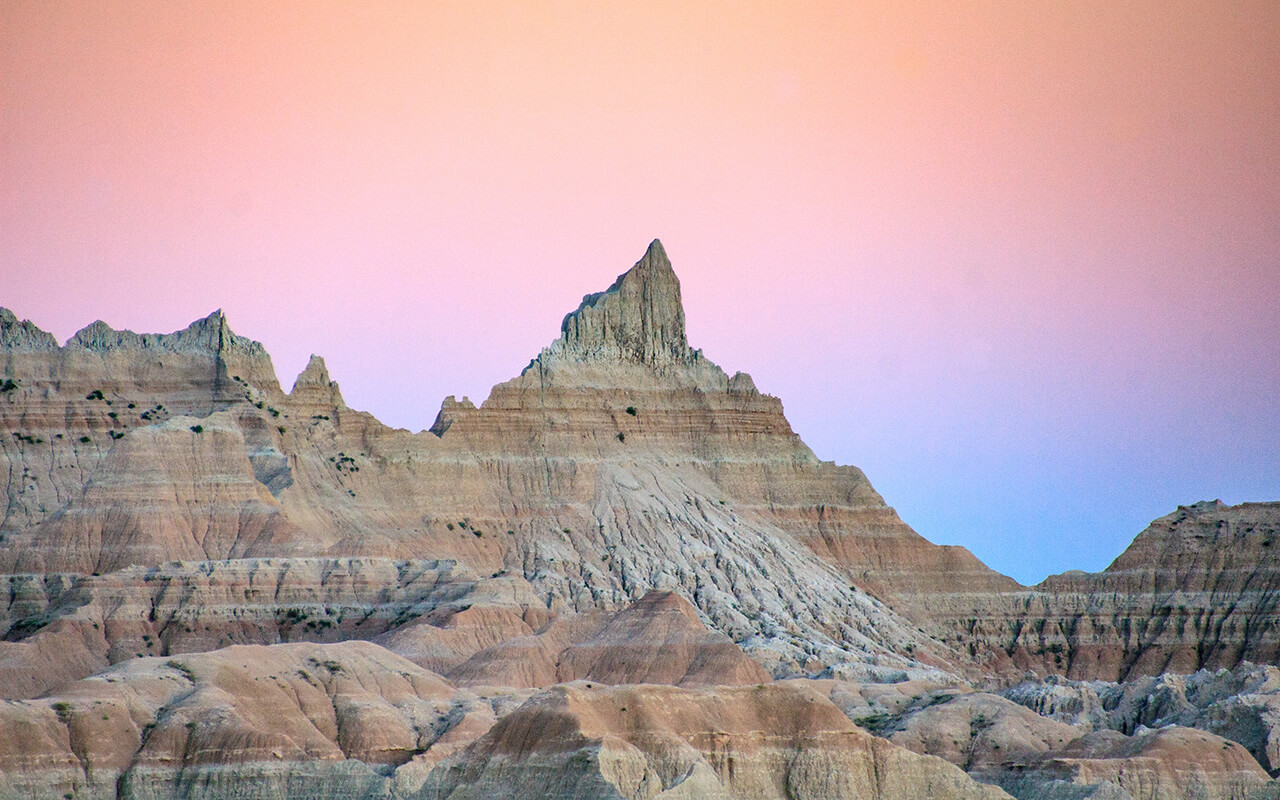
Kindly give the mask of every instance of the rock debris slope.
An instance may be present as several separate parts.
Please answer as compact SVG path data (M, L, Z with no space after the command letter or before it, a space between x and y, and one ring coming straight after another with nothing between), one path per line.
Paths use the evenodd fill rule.
M174 334L132 334L96 321L64 343L0 308L0 633L0 798L281 798L670 797L814 797L1225 798L1275 790L1268 773L1279 761L1274 669L1277 658L1274 557L1280 504L1195 504L1157 521L1103 574L1068 573L1027 588L987 568L963 548L934 546L904 524L857 468L819 461L790 428L778 399L760 392L746 373L727 374L688 343L679 281L657 240L634 266L563 318L560 337L480 404L446 398L430 430L410 434L349 408L321 358L314 356L286 394L262 345L234 334L220 311Z

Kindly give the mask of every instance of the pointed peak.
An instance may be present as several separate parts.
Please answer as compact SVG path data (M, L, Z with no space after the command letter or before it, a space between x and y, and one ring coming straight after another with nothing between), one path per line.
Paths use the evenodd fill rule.
M563 322L559 349L576 360L618 359L656 365L678 362L685 363L696 357L688 347L679 281L660 241L656 239L651 242L644 255L631 269L620 275L606 291L585 296L577 310L567 315Z
M296 379L293 389L295 391L301 386L320 386L327 387L332 382L324 360L320 355L311 354L308 363Z
M312 354L306 366L298 376L290 393L290 397L296 400L303 400L325 406L346 407L338 384L331 379L324 360L320 355Z
M185 330L195 332L199 331L230 332L229 324L225 315L221 309L217 309L203 318L198 319L191 323Z
M42 350L58 348L57 340L53 335L42 330L28 320L21 320L9 309L0 306L0 347L7 349Z
M659 239L655 238L649 245L642 259L638 262L636 266L647 265L664 268L671 271L671 264L664 247Z
M75 333L68 341L66 345L81 347L92 350L106 349L124 343L124 334L132 332L126 331L117 331L108 324L102 320L96 320Z

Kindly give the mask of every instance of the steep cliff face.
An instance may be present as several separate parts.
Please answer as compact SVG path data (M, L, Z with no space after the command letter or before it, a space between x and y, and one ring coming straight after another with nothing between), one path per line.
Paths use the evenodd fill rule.
M99 321L81 330L61 348L50 335L0 309L0 383L6 391L0 392L0 486L3 490L4 511L0 519L0 535L27 528L52 517L78 496L117 442L133 431L181 416L205 417L218 410L268 403L282 396L269 357L261 345L232 333L222 312L217 312L176 333L161 335L116 331Z

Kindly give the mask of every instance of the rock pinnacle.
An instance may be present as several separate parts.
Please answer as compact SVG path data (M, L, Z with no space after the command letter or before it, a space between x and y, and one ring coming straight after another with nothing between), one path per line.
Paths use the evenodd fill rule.
M687 342L679 281L660 241L655 238L642 258L631 269L619 276L606 291L585 296L579 308L566 316L562 324L562 341L566 350L579 358L614 357L653 365L687 361L693 357Z

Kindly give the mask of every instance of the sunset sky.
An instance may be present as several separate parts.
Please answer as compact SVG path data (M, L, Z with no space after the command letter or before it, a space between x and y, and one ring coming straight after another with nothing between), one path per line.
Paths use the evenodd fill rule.
M821 458L859 466L904 519L933 542L965 545L989 565L1026 583L1066 569L1103 569L1150 520L1196 500L1280 500L1280 2L648 2L627 3L29 2L0 2L0 303L64 339L97 318L134 331L169 332L222 307L236 332L265 342L286 390L313 351L324 356L349 405L411 430L429 427L446 394L482 399L558 335L560 319L587 293L604 289L660 237L682 282L691 343L727 370L751 372L761 390L781 397L792 425Z

